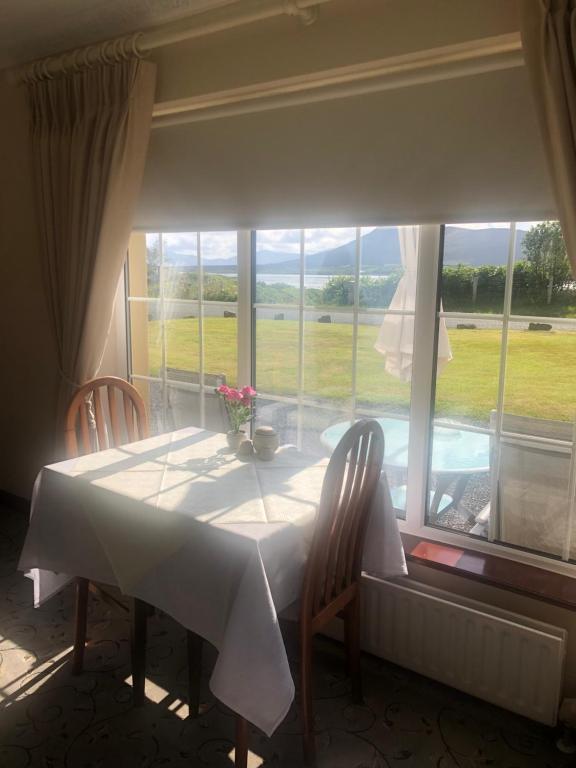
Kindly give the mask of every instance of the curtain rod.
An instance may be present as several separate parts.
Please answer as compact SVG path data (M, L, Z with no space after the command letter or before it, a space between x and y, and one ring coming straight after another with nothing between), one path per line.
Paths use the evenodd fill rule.
M84 47L32 62L12 72L14 80L25 81L41 76L48 79L67 70L90 66L113 58L125 58L128 54L141 55L152 50L190 39L201 37L261 21L285 15L297 17L305 25L311 25L317 18L318 6L333 0L241 0L241 2L232 3L169 23L147 31L138 32L125 37L105 41L99 44Z
M524 62L520 34L511 33L362 63L356 65L334 68L292 77L155 104L153 116L153 128L165 127L312 103L467 76L522 66Z

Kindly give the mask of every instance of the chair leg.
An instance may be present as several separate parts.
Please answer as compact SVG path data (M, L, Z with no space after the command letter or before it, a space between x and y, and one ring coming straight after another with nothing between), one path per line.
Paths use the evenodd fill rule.
M236 715L235 730L235 768L247 768L248 746L248 721L239 715Z
M149 611L147 604L139 599L135 598L133 602L133 606L131 634L131 657L133 692L133 704L137 707L142 706L145 702L145 667L146 651L147 629L147 619Z
M187 630L187 637L188 673L189 683L189 717L194 718L198 717L200 704L200 691L202 656L202 638L194 632Z
M83 577L76 580L76 598L75 631L72 665L72 674L77 675L82 673L87 630L87 612L89 589L89 581Z
M361 665L360 644L360 600L358 594L349 604L345 609L344 615L345 629L345 638L348 670L352 683L352 698L355 703L362 703Z
M303 742L304 760L306 765L313 765L315 760L314 720L313 715L312 680L312 636L308 629L303 627L301 630L301 658L300 681L300 701L303 731Z

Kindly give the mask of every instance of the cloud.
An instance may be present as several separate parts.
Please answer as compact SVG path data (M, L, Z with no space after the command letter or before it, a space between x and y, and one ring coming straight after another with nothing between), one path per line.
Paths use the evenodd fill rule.
M306 253L314 253L338 247L355 240L356 234L356 228L317 228L304 230L305 249ZM300 247L301 230L296 229L288 230L259 230L257 236L257 251L272 251L290 254L299 253ZM366 227L361 229L363 235L373 231L377 227Z
M506 229L510 227L510 222L495 222L493 223L467 223L447 224L447 226L452 227L471 229L484 229L501 228ZM536 221L530 221L528 222L517 222L516 225L517 229L524 230L528 230L536 224L541 223Z

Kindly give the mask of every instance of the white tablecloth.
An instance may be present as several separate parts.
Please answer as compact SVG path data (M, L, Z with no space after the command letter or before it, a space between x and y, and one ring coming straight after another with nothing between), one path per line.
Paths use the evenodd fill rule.
M43 569L116 585L126 594L140 598L161 609L217 647L220 653L209 685L216 697L270 735L285 717L294 695L294 687L276 615L298 598L313 522L327 463L286 447L270 463L251 458L243 461L227 451L225 436L190 427L129 445L44 467L36 482L29 529L19 564L20 570ZM383 578L407 573L398 529L386 484L382 482L369 527L363 565L368 573Z

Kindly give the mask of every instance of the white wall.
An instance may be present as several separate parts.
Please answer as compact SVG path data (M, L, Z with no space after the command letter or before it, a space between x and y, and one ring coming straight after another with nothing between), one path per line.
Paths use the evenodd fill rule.
M318 20L310 26L303 26L296 18L285 16L165 47L151 53L158 65L157 101L165 101L208 92L396 55L515 31L519 29L516 0L334 0L319 8Z

